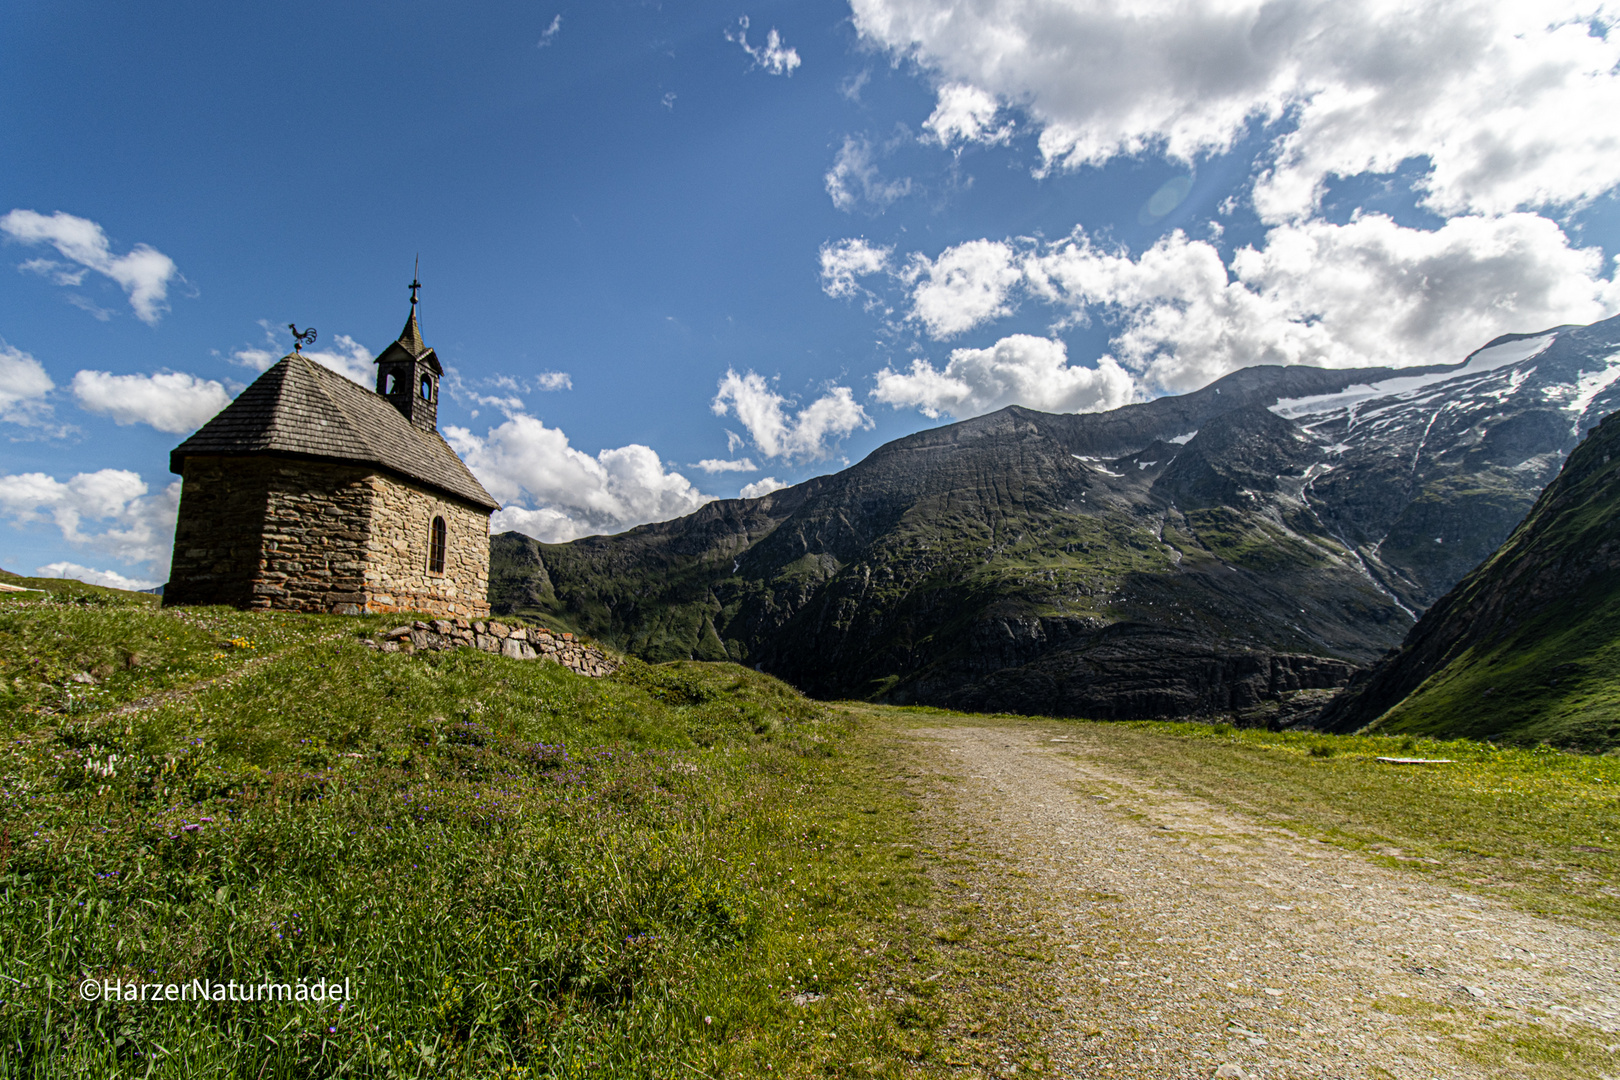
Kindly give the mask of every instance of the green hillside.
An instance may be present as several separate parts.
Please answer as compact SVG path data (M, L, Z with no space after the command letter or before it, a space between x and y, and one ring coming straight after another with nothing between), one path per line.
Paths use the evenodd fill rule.
M965 941L958 961L941 961L924 921L905 917L929 896L905 796L867 764L857 727L771 678L734 665L629 663L611 679L587 679L557 665L476 653L380 654L357 640L391 620L156 607L151 596L7 577L42 592L0 592L0 975L0 1077L505 1077L806 1076L864 1061L862 1075L942 1075L938 1030L948 1016L928 1001L983 973ZM84 1000L79 987L200 981L350 983L351 1001L197 1003ZM1019 1045L984 1006L957 1060L991 1060Z
M1397 653L1354 683L1321 718L1327 730L1348 731L1363 728L1384 732L1483 739L1518 744L1540 743L1599 751L1620 745L1620 419L1612 415L1587 436L1506 543L1429 610Z

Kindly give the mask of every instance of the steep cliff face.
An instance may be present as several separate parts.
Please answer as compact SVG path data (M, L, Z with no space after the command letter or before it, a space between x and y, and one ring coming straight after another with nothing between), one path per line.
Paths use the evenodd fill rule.
M551 546L509 533L494 539L492 600L497 611L540 613L650 659L726 657L759 666L815 694L1115 718L1259 711L1335 685L1401 640L1417 613L1506 538L1596 408L1617 391L1608 361L1620 339L1620 322L1493 343L1463 364L1412 371L1246 368L1198 392L1093 415L1048 415L1016 407L890 442L850 469L756 499L719 502L677 521Z
M1424 614L1398 651L1361 675L1329 705L1318 723L1330 731L1352 731L1370 726L1380 731L1481 738L1522 743L1548 742L1595 751L1620 745L1620 416L1611 416L1589 434L1505 544Z

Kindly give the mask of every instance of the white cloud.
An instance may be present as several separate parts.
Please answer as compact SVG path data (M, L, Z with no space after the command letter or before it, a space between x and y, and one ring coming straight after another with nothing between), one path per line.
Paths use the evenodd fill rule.
M893 247L875 247L862 238L841 240L835 244L823 244L820 250L820 269L823 291L829 296L836 298L853 296L862 290L857 284L857 278L882 272L888 269Z
M1013 247L1000 241L974 240L947 249L934 261L920 254L911 255L903 279L913 284L911 317L921 322L933 338L940 339L956 335L989 320L1010 313L1009 295L1024 275L1015 263Z
M1270 221L1283 221L1311 211L1328 176L1392 171L1403 160L1425 156L1434 168L1425 183L1429 204L1443 212L1503 213L1518 207L1579 204L1620 184L1620 128L1603 120L1620 112L1620 35L1603 32L1604 9L1576 0L1334 0L1145 0L1125 5L1107 0L851 0L857 29L864 38L933 71L944 87L971 86L991 101L1020 101L1041 128L1040 147L1047 166L1072 167L1155 150L1182 162L1230 148L1252 119L1296 118L1296 127L1279 139L1276 169L1259 184L1257 204Z
M728 368L710 408L717 415L723 416L734 411L761 453L770 458L825 458L831 451L831 443L857 429L872 426L872 422L847 387L834 386L825 394L791 416L787 412L788 399L771 390L765 378L752 371L743 376Z
M694 466L710 474L730 472L751 472L758 471L758 467L749 457L738 460L714 459L703 459Z
M78 473L64 483L40 472L0 476L0 512L16 526L51 522L67 542L108 555L127 564L167 565L181 487L180 481L171 482L160 494L148 495L148 485L133 471L107 468L90 473Z
M594 533L615 532L646 522L664 520L690 513L713 498L696 490L684 476L665 469L657 454L645 445L633 444L591 455L570 447L566 434L530 416L518 414L479 437L463 427L447 427L444 435L494 497L506 505L492 517L492 530L516 529L547 542L559 542Z
M178 434L194 431L230 403L231 396L221 383L180 372L162 372L151 375L115 375L103 371L81 370L73 377L72 390L81 408L111 418L121 426L144 422L161 431Z
M835 158L834 167L824 176L824 185L836 208L851 211L863 201L881 210L909 193L912 183L910 178L884 182L872 158L872 145L868 139L846 136Z
M1023 260L1029 291L1084 318L1091 312L1110 314L1121 327L1112 344L1120 361L1151 385L1174 391L1193 389L1237 368L1262 363L1329 366L1404 365L1454 361L1499 333L1531 331L1562 323L1595 321L1620 307L1620 285L1600 277L1603 255L1596 249L1574 249L1553 221L1523 213L1498 218L1460 217L1433 231L1403 228L1382 215L1365 215L1343 226L1317 221L1273 228L1263 247L1238 250L1228 270L1214 246L1176 231L1139 256L1098 248L1082 233Z
M740 490L739 497L745 499L753 499L758 498L789 486L773 477L768 476L757 481L743 486Z
M1084 412L1109 410L1131 402L1137 396L1132 378L1113 358L1104 356L1094 368L1070 365L1063 342L1021 334L1004 338L987 349L955 349L942 372L923 359L914 360L906 373L886 368L876 375L875 400L897 407L915 407L931 418L945 413L960 420L1015 404L1050 412Z
M938 88L936 108L922 126L937 143L947 148L956 142L977 142L989 145L1005 143L1011 135L1014 125L1009 121L998 127L993 126L1000 107L994 96L975 86L963 83L951 83Z
M59 561L35 568L36 577L76 580L90 584L131 591L143 591L156 587L159 582L138 578L131 578L114 571L96 569L71 562Z
M154 327L168 309L167 292L170 282L179 277L177 267L169 257L145 244L136 244L126 255L113 256L108 238L98 223L61 212L48 216L30 210L14 209L0 219L0 230L12 239L27 244L48 243L71 262L110 278L123 288L137 317ZM26 269L44 274L59 284L78 285L84 274L49 260L33 260L22 265Z
M550 46L562 27L562 16L558 13L542 34L537 44L538 48L545 48Z
M52 410L45 398L55 385L40 363L31 355L0 341L0 420L28 427L40 427L52 419Z
M727 40L738 43L753 60L755 66L775 75L789 75L801 65L801 59L795 49L785 46L776 28L769 29L765 46L757 47L748 44L746 33L750 24L746 15L739 18L739 29L734 33L728 30L725 35Z
M368 348L346 334L335 334L328 348L303 350L303 356L332 370L367 388L374 387L376 379L374 355ZM259 320L270 348L247 347L234 350L228 357L230 362L262 373L283 358L291 349L277 351L282 339L277 328L271 326L267 320Z
M573 385L570 375L566 372L554 371L549 371L538 374L535 381L539 390L548 392L552 391L571 390Z
M46 258L35 258L17 265L20 271L37 274L60 286L73 287L80 285L89 271L83 267L75 269L69 265Z

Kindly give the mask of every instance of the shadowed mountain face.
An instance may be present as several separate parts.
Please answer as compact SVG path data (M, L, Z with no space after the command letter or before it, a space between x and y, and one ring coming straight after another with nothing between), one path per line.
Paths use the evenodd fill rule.
M1527 743L1547 742L1596 752L1620 745L1620 480L1620 414L1591 431L1507 542L1424 614L1399 651L1359 676L1326 709L1318 723L1329 730L1347 732L1370 726L1382 731Z
M1236 713L1272 720L1346 680L1351 670L1399 642L1418 613L1506 538L1592 417L1617 393L1620 321L1495 342L1462 365L1398 371L1260 367L1241 370L1198 392L1090 415L1049 415L1016 407L891 442L852 468L756 499L720 501L678 520L552 546L510 532L493 539L491 597L497 611L542 614L648 658L738 659L785 678L811 693L979 709L1118 718Z

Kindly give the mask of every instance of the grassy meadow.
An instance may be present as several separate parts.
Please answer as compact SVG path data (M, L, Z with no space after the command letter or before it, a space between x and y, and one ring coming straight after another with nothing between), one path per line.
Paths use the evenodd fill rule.
M60 583L44 593L0 597L4 740L0 786L0 1077L619 1076L900 1076L951 1072L939 1033L949 1018L929 1000L948 987L924 915L932 889L905 795L874 762L862 728L772 679L735 665L629 663L614 679L589 680L552 664L518 662L470 651L412 657L367 651L356 638L391 620L247 614L221 609L161 610L147 597ZM83 981L351 980L352 1002L83 1002L76 988ZM966 1066L998 1030L986 1021L949 1059Z
M1052 963L1033 924L997 898L1020 887L922 803L908 727L946 722L1085 728L1088 748L1116 769L1360 851L1411 873L1434 874L1549 914L1612 924L1620 914L1620 758L1387 736L1341 737L1238 730L1223 725L1047 721L808 701L781 682L734 664L631 662L608 680L470 651L407 656L366 650L358 639L396 620L158 608L153 598L65 582L22 581L43 591L0 596L0 1080L25 1077L930 1077L1041 1073L1041 977ZM350 980L353 1000L327 1003L82 1001L83 980L137 982ZM1384 766L1378 756L1453 757L1447 766ZM983 900L964 908L962 880L978 875Z

